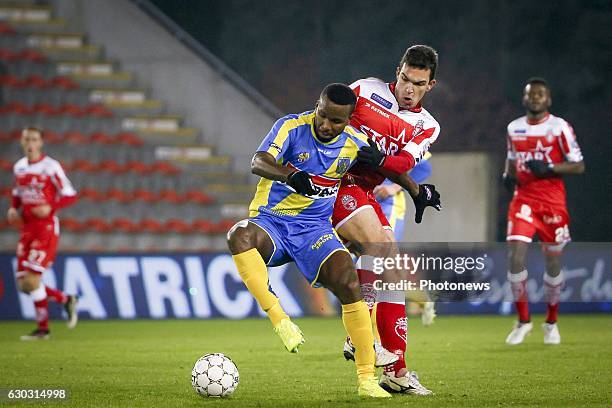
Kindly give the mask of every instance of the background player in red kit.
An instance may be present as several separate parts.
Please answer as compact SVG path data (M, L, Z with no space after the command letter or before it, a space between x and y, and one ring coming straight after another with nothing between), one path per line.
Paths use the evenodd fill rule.
M29 294L34 302L38 327L31 334L20 337L24 340L49 339L48 316L48 300L52 300L63 305L68 315L68 327L73 328L77 322L76 304L77 300L75 296L70 296L58 290L47 287L41 282L42 273L51 266L55 258L59 235L59 222L56 214L57 210L72 204L76 201L76 192L58 162L42 153L43 131L34 127L27 127L22 132L21 143L25 156L14 164L15 185L12 195L12 204L7 213L8 223L15 225L22 221L23 229L17 249L17 283L21 291Z
M339 234L359 248L362 255L357 264L364 299L371 298L372 267L372 257L394 257L398 250L392 230L372 190L387 177L392 179L407 172L423 159L431 144L437 139L440 129L439 124L421 105L422 97L432 89L436 82L437 53L430 46L416 45L407 49L396 71L396 82L389 83L373 78L358 80L350 86L359 98L350 124L370 136L370 148L361 148L360 161L343 179L335 204L332 221ZM401 291L381 291L376 294L377 305L376 320L383 347L397 355L397 361L386 366L380 381L382 387L391 392L402 392L428 396L431 392L420 384L415 373L407 371L404 356L406 348L407 326L405 303L405 293ZM432 185L414 185L409 190L417 208L416 222L420 222L425 206L439 207L439 195ZM383 273L383 280L390 282L402 279L404 271L390 270ZM345 355L352 349L347 339Z
M560 257L563 247L570 241L568 212L566 206L566 195L562 176L566 174L579 174L584 172L583 157L572 127L568 122L549 113L551 102L550 88L544 79L532 77L524 88L523 103L527 114L511 122L508 126L508 152L504 176L504 182L507 188L515 192L509 207L507 240L509 247L509 279L515 299L518 321L506 340L509 345L520 344L533 327L530 318L527 294L525 287L528 275L525 265L525 258L528 246L536 232L539 236L546 259L546 270L544 276L545 298L547 305L546 321L543 325L545 344L559 344L561 339L556 322L563 277L560 265Z

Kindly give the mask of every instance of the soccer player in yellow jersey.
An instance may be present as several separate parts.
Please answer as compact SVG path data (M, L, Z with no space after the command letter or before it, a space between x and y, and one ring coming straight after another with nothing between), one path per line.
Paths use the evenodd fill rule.
M275 266L294 261L306 279L314 286L323 286L332 291L342 304L342 321L356 348L355 358L358 378L358 394L365 397L390 398L389 394L378 385L374 367L373 335L368 309L362 298L357 277L351 257L333 229L330 219L341 179L356 160L359 149L368 145L367 137L348 125L356 102L355 94L347 85L330 83L322 92L314 111L284 116L276 122L253 157L251 168L253 173L262 177L258 185L256 194L250 206L250 218L239 222L228 233L228 245L240 275L248 289L268 316L288 351L295 352L304 341L302 332L283 311L278 299L269 288L267 266Z

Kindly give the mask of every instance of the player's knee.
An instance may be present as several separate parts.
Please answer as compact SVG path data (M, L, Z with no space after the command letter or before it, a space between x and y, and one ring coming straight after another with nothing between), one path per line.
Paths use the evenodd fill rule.
M347 269L338 274L338 278L335 283L334 293L335 293L342 304L346 304L355 302L361 299L359 281L355 272L353 269Z
M247 228L248 224L248 220L243 220L234 225L227 233L227 243L230 250L233 254L237 254L248 250L254 247L254 241L255 237L253 232Z
M35 282L32 278L27 275L17 280L17 284L20 291L24 293L29 293L38 288L37 282Z

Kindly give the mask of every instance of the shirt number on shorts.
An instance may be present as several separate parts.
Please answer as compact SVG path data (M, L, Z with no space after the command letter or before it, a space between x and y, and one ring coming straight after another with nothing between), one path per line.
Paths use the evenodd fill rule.
M557 243L561 243L565 242L569 240L569 230L568 225L565 225L565 226L557 228L555 231L555 240Z
M46 255L46 251L31 249L29 253L28 258L29 262L37 264L41 264L44 259L45 259Z

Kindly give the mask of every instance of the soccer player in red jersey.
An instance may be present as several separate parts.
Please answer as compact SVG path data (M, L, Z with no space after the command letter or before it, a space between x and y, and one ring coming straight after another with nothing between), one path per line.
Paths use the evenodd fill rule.
M55 211L74 203L77 198L75 190L65 174L59 162L43 154L43 131L35 127L26 127L22 132L21 143L25 156L14 164L15 185L12 194L12 203L7 213L8 222L13 225L22 224L23 228L17 250L17 283L20 290L29 294L34 302L38 327L31 334L22 336L22 340L49 339L48 314L48 301L52 300L63 305L68 315L68 328L74 328L77 322L77 296L70 296L58 290L47 287L41 281L42 273L51 266L55 258L59 235L59 222Z
M350 124L370 137L370 146L362 149L359 163L344 177L335 204L332 220L337 232L347 241L359 248L362 255L356 264L363 292L372 286L373 257L395 257L398 250L393 232L373 192L374 188L388 178L407 188L417 207L416 221L420 222L425 206L431 206L439 209L439 196L433 185L399 183L398 176L408 178L405 174L421 161L431 145L438 137L440 130L439 124L421 105L422 98L434 87L438 57L435 50L426 45L414 45L407 49L396 71L396 82L389 83L373 78L358 80L350 86L359 98ZM397 355L395 363L386 365L379 384L389 391L423 395L428 395L432 392L420 384L415 373L407 370L404 356L406 348L407 324L404 292L384 290L376 294L377 305L376 320L383 348ZM404 278L405 271L394 269L383 272L383 281L395 283ZM351 349L349 338L345 346L345 358ZM383 353L377 348L377 365L380 357Z
M583 173L585 169L582 154L571 125L563 119L549 113L552 99L549 85L543 78L531 78L524 87L523 102L527 114L509 123L507 133L508 151L504 175L504 184L514 195L509 207L507 238L509 249L509 269L508 276L512 289L519 320L505 342L510 345L520 344L533 327L530 318L526 288L528 273L525 267L525 259L529 244L536 232L541 242L546 262L544 278L545 298L547 305L546 321L543 325L545 344L559 344L561 339L556 322L563 279L560 263L560 257L563 247L570 241L569 226L569 217L566 205L566 194L562 175Z

